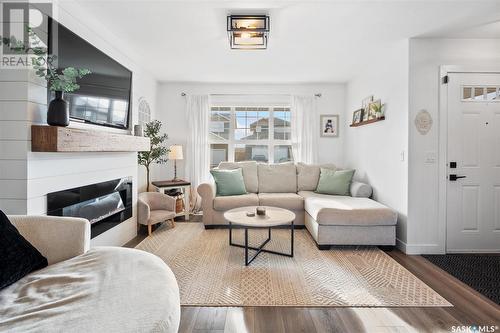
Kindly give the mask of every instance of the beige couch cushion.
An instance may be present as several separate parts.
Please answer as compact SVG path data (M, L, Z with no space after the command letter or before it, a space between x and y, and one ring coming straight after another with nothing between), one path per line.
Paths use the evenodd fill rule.
M255 206L259 205L259 199L256 193L250 193L248 194L232 196L223 196L215 197L213 204L213 208L218 211L224 211L235 208L246 206Z
M336 166L332 164L318 165L312 165L299 162L297 165L297 185L298 191L314 191L316 190L320 175L320 167L336 170Z
M231 170L241 168L242 170L246 191L250 193L258 193L258 182L257 161L245 161L243 162L220 162L218 168L225 170Z
M297 181L296 168L293 163L285 163L281 164L258 164L259 193L297 193Z
M298 194L304 198L304 203L305 211L321 225L347 225L351 226L355 225L360 226L383 225L395 225L397 222L397 213L391 209L375 201L368 198L361 198L346 196L339 196L320 194L308 191L300 191Z
M304 210L304 198L294 193L258 193L259 201L260 206L272 206L292 210Z

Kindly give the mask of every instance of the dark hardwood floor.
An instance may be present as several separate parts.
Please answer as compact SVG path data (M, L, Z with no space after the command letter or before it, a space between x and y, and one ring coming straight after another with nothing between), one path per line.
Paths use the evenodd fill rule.
M233 332L285 333L303 332L308 333L321 332L452 332L453 326L493 326L493 330L485 332L500 332L500 307L488 299L420 256L408 256L398 250L385 251L386 253L453 304L453 307L432 307L422 308L404 307L382 308L348 308L344 307L306 308L282 307L182 307L180 333ZM132 248L146 237L141 233L137 238L125 245Z

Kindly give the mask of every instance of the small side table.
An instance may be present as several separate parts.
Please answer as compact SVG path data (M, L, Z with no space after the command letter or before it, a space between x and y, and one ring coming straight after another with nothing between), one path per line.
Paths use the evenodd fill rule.
M180 189L184 196L184 211L176 213L176 217L184 215L186 221L189 220L190 208L190 193L191 183L187 181L183 180L174 181L170 180L164 181L153 181L152 184L157 188L158 192L161 192L165 194L166 191L173 189Z

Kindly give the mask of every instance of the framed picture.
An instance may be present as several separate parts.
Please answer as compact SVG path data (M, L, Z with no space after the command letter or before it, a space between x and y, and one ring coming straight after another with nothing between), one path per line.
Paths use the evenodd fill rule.
M369 119L368 117L369 115L369 105L373 100L373 95L367 97L362 100L362 109L364 110L363 115L363 119L361 120L365 121Z
M361 109L354 111L353 114L352 124L357 124L361 122L362 120L363 109Z
M319 134L323 137L338 137L339 135L339 115L321 115L320 118L320 126L321 133Z
M381 112L381 101L380 99L369 103L368 110L368 119L375 119L379 116L377 114Z

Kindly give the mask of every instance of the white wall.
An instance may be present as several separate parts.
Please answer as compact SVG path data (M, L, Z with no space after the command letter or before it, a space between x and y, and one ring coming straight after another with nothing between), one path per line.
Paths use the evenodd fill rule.
M135 189L133 200L135 206L138 188L145 186L145 180L137 177L137 154L132 152L116 153L34 153L30 151L30 124L45 124L46 115L46 89L43 83L33 77L33 73L11 69L2 71L0 79L2 87L0 97L0 134L2 159L0 166L2 173L0 177L0 208L10 214L47 214L46 194L52 192L128 176L132 176ZM132 125L138 122L137 101L144 96L149 102L153 111L155 107L157 82L151 74L142 69L140 64L131 59L126 42L119 40L98 22L92 19L92 15L86 13L74 3L62 2L54 7L54 17L71 30L128 68L133 71L132 112ZM134 206L133 217L92 240L92 245L122 245L136 236L136 210ZM113 130L87 124L71 123L71 127L86 127L102 130Z
M361 73L347 84L346 119L344 123L345 143L344 147L346 166L356 169L355 177L372 185L374 190L374 198L379 201L398 211L399 215L397 231L397 238L406 242L407 192L407 177L408 165L406 159L408 139L408 41L404 40L394 44L386 49L385 53L373 56L373 61L361 66ZM349 127L353 110L361 108L362 99L370 95L386 104L385 110L386 120L354 128Z
M438 169L439 161L432 163L426 163L426 154L439 154L439 69L441 65L457 65L486 68L498 68L500 64L500 39L410 39L410 77L409 154L409 193L407 249L409 253L440 253L445 251L445 221L439 221L438 190L439 173ZM425 136L418 133L413 123L416 115L422 109L428 110L433 119L433 125L429 133Z
M185 148L189 125L186 120L186 97L181 96L182 91L188 94L293 94L312 95L316 93L321 93L323 97L317 98L317 114L339 114L341 123L344 121L345 97L345 85L341 84L245 84L173 83L164 83L159 85L156 117L163 122L165 131L169 136L168 144L182 144ZM345 135L341 127L339 138L319 138L319 163L325 163L330 162L343 166L343 139ZM167 165L157 165L153 167L152 180L165 179L171 179L173 175L173 164L169 161ZM183 177L185 166L184 161L178 161L178 176ZM319 136L319 120L318 122L318 138Z

